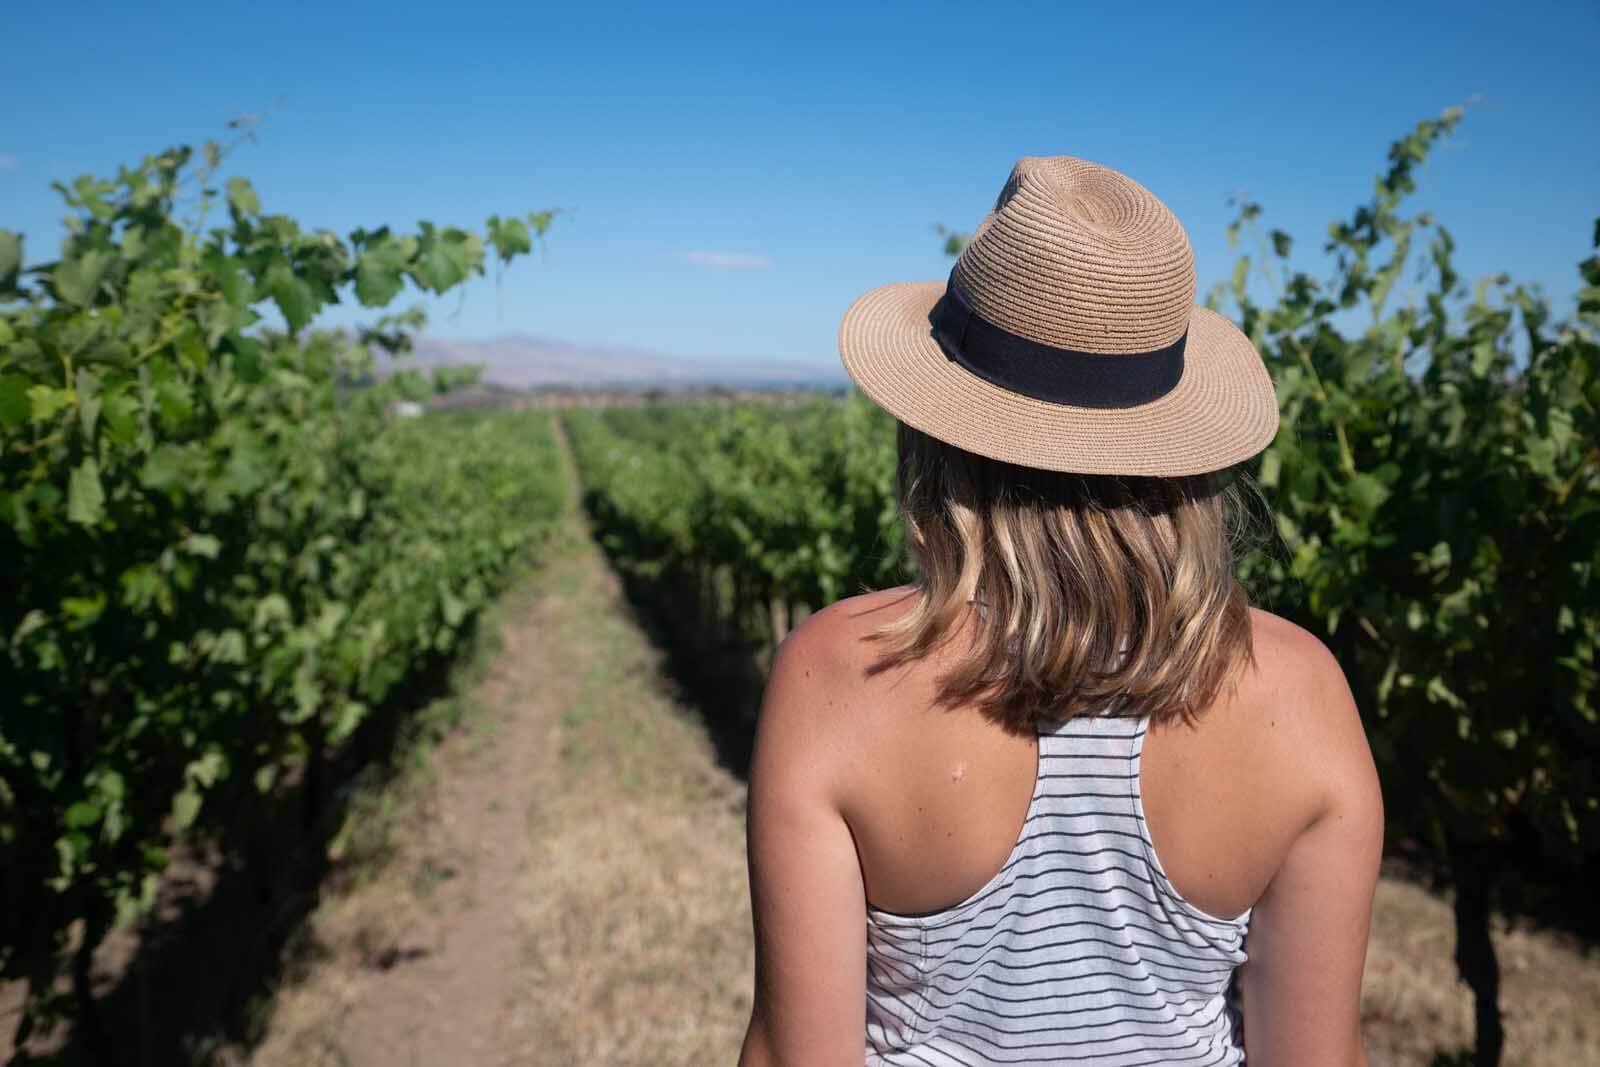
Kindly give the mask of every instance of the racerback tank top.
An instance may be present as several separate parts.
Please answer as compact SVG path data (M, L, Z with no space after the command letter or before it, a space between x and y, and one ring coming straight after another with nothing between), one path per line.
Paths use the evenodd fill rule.
M1009 857L988 883L960 904L929 914L905 915L867 907L867 1064L945 1067L1003 1064L1071 1064L1083 1067L1147 1067L1175 1064L1210 1067L1243 1063L1241 1018L1228 999L1231 975L1246 958L1243 946L1251 911L1229 920L1212 916L1187 902L1166 878L1145 825L1139 770L1148 719L1081 716L1039 725L1036 784L1021 831Z

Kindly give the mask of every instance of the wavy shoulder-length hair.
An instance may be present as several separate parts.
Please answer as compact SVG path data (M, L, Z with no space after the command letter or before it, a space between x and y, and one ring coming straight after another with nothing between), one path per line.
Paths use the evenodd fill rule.
M872 636L882 645L873 673L923 658L971 622L973 638L959 648L938 683L938 701L947 705L978 705L991 719L1017 731L1076 714L1149 715L1153 724L1195 720L1252 654L1248 597L1234 575L1235 552L1245 536L1249 511L1240 479L1213 474L1168 478L1079 475L1026 468L968 453L900 423L896 488L909 548L920 571L915 604Z

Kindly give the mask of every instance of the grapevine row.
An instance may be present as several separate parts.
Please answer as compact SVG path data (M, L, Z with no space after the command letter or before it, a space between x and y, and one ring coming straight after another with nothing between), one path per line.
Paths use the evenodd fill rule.
M375 381L372 348L404 349L416 316L389 318L361 335L309 329L319 309L345 296L377 308L409 285L440 293L483 270L487 244L474 233L422 224L416 235L360 230L347 240L262 212L255 192L241 178L211 189L223 152L210 145L202 157L174 149L106 181L86 177L61 190L72 213L59 257L25 266L21 237L0 230L0 664L0 978L27 978L30 996L16 1041L59 1013L58 975L71 959L80 1017L94 1032L87 960L105 932L148 908L173 845L197 837L236 850L259 799L294 780L315 810L323 765L371 717L451 653L513 565L552 524L565 497L551 425L510 416L393 418L395 403L449 388L453 379L409 372ZM503 260L527 251L543 220L490 219L488 244ZM226 202L225 222L206 229L207 212Z

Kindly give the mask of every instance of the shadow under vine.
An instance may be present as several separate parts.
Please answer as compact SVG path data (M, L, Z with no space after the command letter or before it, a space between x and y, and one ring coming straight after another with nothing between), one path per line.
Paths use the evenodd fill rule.
M606 545L604 536L594 537L620 581L626 602L634 621L661 653L663 674L677 701L698 716L713 746L718 764L744 782L748 776L758 710L766 682L764 662L768 651L749 629L708 598L704 576L670 570L648 577L636 573Z
M254 1047L266 1034L273 992L315 960L320 949L306 933L306 921L325 892L338 885L343 866L328 862L329 847L360 790L381 788L398 774L417 742L438 737L456 723L459 712L450 698L456 669L479 638L476 620L465 627L456 654L437 656L421 667L406 690L373 711L344 746L328 756L321 774L301 774L261 797L246 789L230 799L229 841L215 840L176 858L163 878L155 909L134 936L120 935L96 954L93 1014L80 1013L13 1054L10 1067L148 1067L210 1063L225 1046ZM375 966L405 962L377 960Z

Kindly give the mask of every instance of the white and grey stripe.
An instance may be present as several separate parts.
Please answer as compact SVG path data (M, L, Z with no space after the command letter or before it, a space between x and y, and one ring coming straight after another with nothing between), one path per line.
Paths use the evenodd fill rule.
M1146 720L1089 716L1040 725L1036 786L1013 852L991 881L960 904L926 915L904 915L867 908L867 1064L936 1067L1053 1063L1103 1067L1146 1067L1171 1064L1211 1067L1243 1063L1239 1017L1227 1001L1231 975L1246 958L1242 948L1250 912L1228 921L1207 914L1185 901L1165 876L1146 828L1138 781Z

